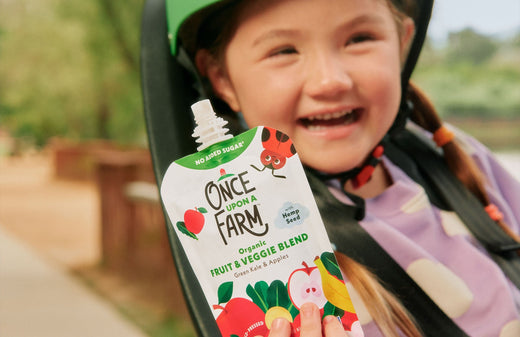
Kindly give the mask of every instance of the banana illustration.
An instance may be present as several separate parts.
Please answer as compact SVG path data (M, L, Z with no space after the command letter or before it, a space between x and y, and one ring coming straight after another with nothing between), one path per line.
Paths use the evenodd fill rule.
M343 310L351 313L355 313L354 307L352 303L351 299L344 282L332 275L328 272L320 258L316 257L314 261L320 273L322 284L322 286L325 296L331 304Z

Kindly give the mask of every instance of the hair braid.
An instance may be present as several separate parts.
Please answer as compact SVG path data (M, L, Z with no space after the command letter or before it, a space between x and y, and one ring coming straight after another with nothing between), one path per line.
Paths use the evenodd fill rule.
M396 296L385 289L377 277L364 266L343 254L335 251L335 255L341 269L347 278L359 295L371 316L384 336L389 337L397 337L401 336L412 337L419 337L424 336L419 330L413 318Z
M489 205L490 201L484 186L485 179L482 173L472 158L454 140L448 142L442 147L446 164L454 174L485 207ZM432 103L425 93L416 85L412 82L409 83L408 97L412 102L414 107L411 115L411 119L420 126L433 133L442 126L442 121L438 115L436 110ZM503 220L496 220L497 224L511 237L520 243L520 236L512 231Z

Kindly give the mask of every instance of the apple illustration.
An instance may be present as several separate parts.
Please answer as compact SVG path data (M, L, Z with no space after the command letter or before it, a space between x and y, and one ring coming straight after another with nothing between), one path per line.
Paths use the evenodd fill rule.
M194 209L188 209L184 214L184 225L188 231L194 234L199 234L203 228L205 220L203 213L206 213L205 209L201 208L196 208Z
M264 311L251 301L247 299L238 297L232 299L223 307L220 305L213 305L213 309L222 311L217 318L216 321L223 337L236 336L242 337L249 336L268 336L268 330L264 321L265 315Z
M345 311L343 316L341 317L341 321L345 330L349 332L349 336L356 337L363 337L364 335L361 325L356 314Z
M288 281L288 290L290 298L295 307L299 310L304 303L311 302L315 303L320 309L324 307L328 300L325 296L322 290L321 277L320 273L317 267L309 267L306 262L302 262L303 268L294 270L291 274Z

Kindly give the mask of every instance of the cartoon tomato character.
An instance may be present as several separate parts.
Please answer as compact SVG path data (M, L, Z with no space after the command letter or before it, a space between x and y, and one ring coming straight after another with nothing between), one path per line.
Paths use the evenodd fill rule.
M261 172L267 168L271 169L274 177L285 178L283 175L275 175L274 171L284 167L287 159L294 155L296 152L294 145L288 136L280 131L267 127L263 127L261 138L262 140L262 145L264 149L259 158L264 166L261 170L253 165L250 166Z

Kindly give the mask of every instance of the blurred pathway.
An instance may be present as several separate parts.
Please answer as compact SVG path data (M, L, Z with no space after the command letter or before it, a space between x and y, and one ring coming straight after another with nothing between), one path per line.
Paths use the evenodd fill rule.
M99 337L113 337L117 336L134 337L144 337L145 335L127 321L107 302L88 289L58 265L46 260L6 232L0 223L0 336L23 337L68 337L72 336Z
M21 240L40 254L69 268L92 265L98 262L100 258L100 217L98 193L95 184L88 182L80 182L55 179L52 157L48 155L43 154L14 158L0 158L0 220L6 232Z
M54 180L52 163L48 155L16 158L0 158L0 337L68 337L72 336L85 337L146 337L143 333L117 311L115 307L68 271L78 267L95 265L100 259L99 214L97 191L93 184Z

